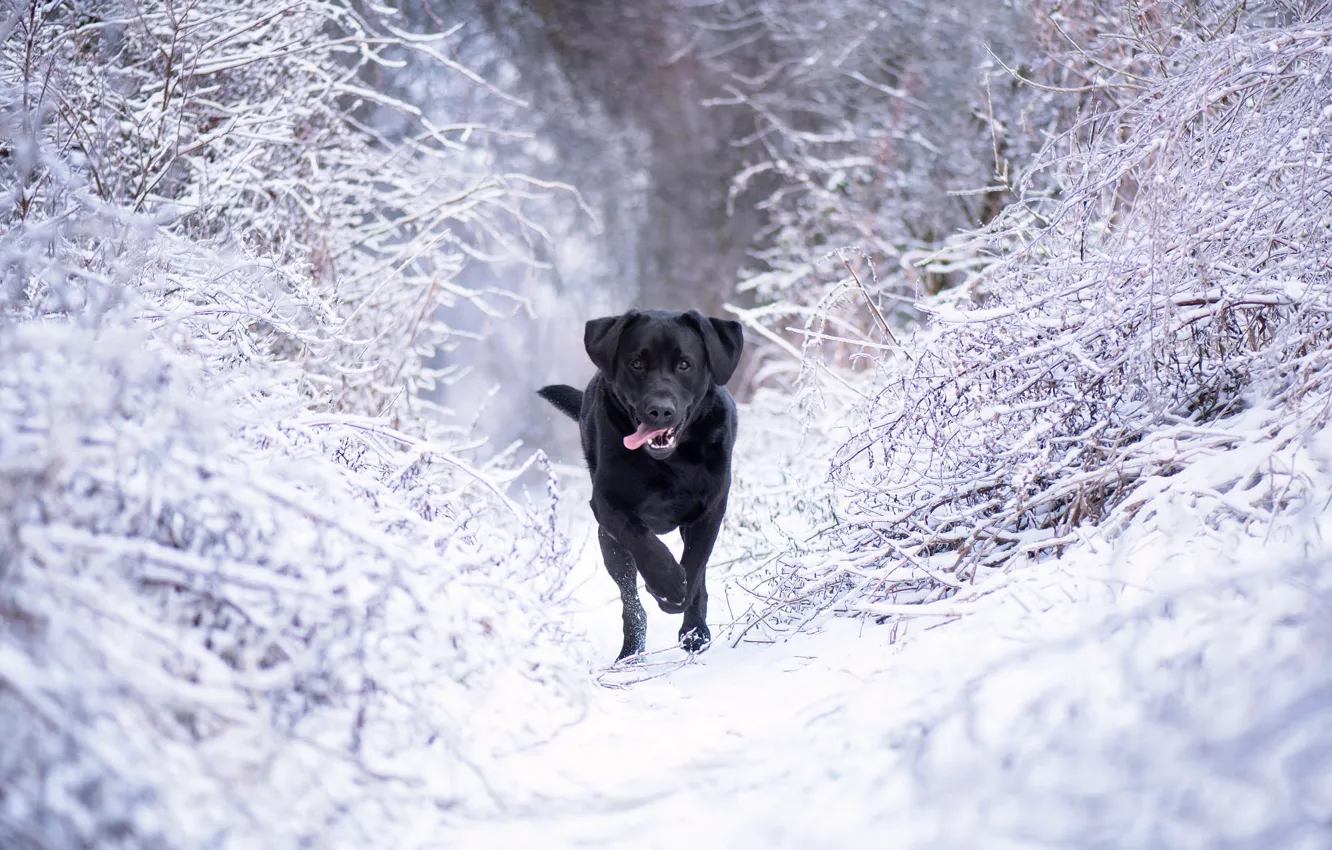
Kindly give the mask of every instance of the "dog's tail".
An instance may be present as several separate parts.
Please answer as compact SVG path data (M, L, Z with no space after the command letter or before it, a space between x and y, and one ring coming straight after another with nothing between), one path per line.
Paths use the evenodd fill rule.
M573 387L566 385L549 385L538 390L538 394L568 416L575 420L579 420L582 404L583 392Z

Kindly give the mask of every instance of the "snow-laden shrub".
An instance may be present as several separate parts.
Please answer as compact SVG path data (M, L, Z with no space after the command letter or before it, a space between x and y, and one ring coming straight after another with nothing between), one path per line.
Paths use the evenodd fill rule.
M916 0L770 3L765 0L735 0L705 7L698 50L728 84L728 95L713 101L718 108L750 110L759 129L747 142L752 160L733 178L732 205L754 204L766 219L752 246L754 260L738 287L740 298L762 308L750 316L787 341L817 343L818 355L857 369L894 342L889 327L919 321L914 299L976 280L996 260L994 244L972 231L987 225L1010 204L1056 196L1068 188L1038 155L1050 137L1090 114L1100 115L1099 133L1113 134L1113 118L1149 82L1181 70L1196 57L1185 45L1235 31L1282 25L1319 13L1294 0L1258 0L1237 4L1201 4L1182 0L940 4ZM786 360L790 347L764 339L754 349L764 359ZM758 376L772 385L791 387L791 370L771 367Z
M538 595L559 577L559 542L531 515L485 489L439 473L437 454L391 451L397 434L375 422L299 415L256 424L252 399L200 397L203 367L195 360L162 352L135 329L85 330L61 323L8 327L0 337L0 555L0 659L0 717L7 732L0 753L0 843L7 847L207 846L367 846L437 807L484 799L486 765L493 754L569 715L552 693L574 688Z
M61 153L62 166L33 162L22 149L0 163L4 186L13 186L15 217L24 223L59 214L74 202L56 172L66 166L81 176L81 192L120 209L147 213L176 236L224 241L245 261L272 270L260 292L228 265L208 270L209 288L170 277L160 282L164 304L244 331L254 352L298 363L307 374L303 392L351 411L414 411L420 392L462 367L458 362L428 369L423 363L440 345L455 346L463 339L446 325L438 308L463 304L493 314L514 308L506 293L470 291L452 280L472 257L490 257L526 247L508 244L521 215L522 176L490 174L480 153L465 144L478 127L432 122L415 106L379 94L358 82L368 66L392 65L403 51L422 55L469 86L477 82L447 59L440 38L396 36L392 12L337 0L308 0L278 7L255 0L218 0L180 5L109 0L51 3L9 1L2 79L14 92L8 120L24 135L38 134ZM59 309L59 294L43 287L27 296L28 310Z
M1260 435L1266 411L1252 407L1235 424L1253 426L1254 441L1156 482L1139 504L1123 503L1118 522L1087 531L1086 542L1053 559L1016 571L984 599L920 606L882 669L842 694L830 693L810 711L798 734L774 736L771 757L716 780L697 804L725 795L723 822L737 825L726 846L780 847L852 846L887 836L889 846L907 848L1322 848L1332 839L1332 669L1325 661L1332 648L1332 577L1326 504L1332 493L1332 428L1279 447ZM1268 471L1253 487L1217 491L1259 465ZM1266 503L1272 492L1283 493L1293 507L1273 518ZM938 608L955 609L945 628L928 628L940 621Z
M752 259L738 287L739 297L765 309L757 318L783 338L792 323L833 338L824 347L841 355L859 350L858 341L889 343L864 303L868 296L892 323L914 316L912 296L957 284L966 277L974 255L921 265L920 258L945 246L956 233L986 224L1013 199L1024 170L1041 147L1044 133L1074 98L1048 88L1031 88L1004 71L1001 61L1021 65L1024 73L1056 86L1068 85L1067 72L1040 53L1032 8L1001 0L945 5L921 0L774 3L767 0L731 0L701 7L697 52L725 85L726 95L712 99L714 107L751 114L757 132L732 144L744 144L748 162L733 177L729 202L737 211L753 205L764 220L750 247ZM790 384L784 376L770 372L761 377L775 386ZM850 261L863 286L852 283L842 259ZM757 342L757 351L781 357L766 341ZM811 312L820 317L813 326L805 325Z
M174 4L87 1L7 4L0 78L0 649L0 845L6 848L396 846L427 844L441 809L501 804L488 767L495 754L566 723L580 696L551 602L568 564L550 503L515 502L504 485L541 459L485 458L463 424L440 418L417 395L437 377L426 360L457 341L438 311L453 302L489 303L451 281L477 247L458 240L513 208L458 130L436 127L397 103L418 130L397 143L358 122L367 110L355 73L393 43L347 3L309 1L271 6L235 0ZM397 48L437 51L428 39Z
M716 43L704 55L726 82L728 95L714 101L718 108L748 109L758 118L757 159L735 177L730 200L748 195L770 215L757 257L762 262L742 287L765 301L784 296L806 301L822 282L835 282L841 269L814 262L821 254L844 245L859 245L881 265L895 264L904 252L937 246L949 235L993 218L1012 195L995 182L996 157L1026 162L1041 148L1036 130L1050 121L1052 96L985 71L1000 71L990 54L1033 56L1031 12L1003 2L946 7L920 0L896 0L891 3L771 3L745 0L708 7L700 29Z
M1332 324L1332 32L1323 25L1296 25L1247 29L1212 39L1179 36L1151 79L1138 80L1134 99L1120 110L1091 117L1050 146L1047 163L1062 185L1057 201L1013 204L988 236L1006 255L964 291L933 303L934 320L910 359L883 371L884 385L864 411L863 425L834 458L834 475L846 495L830 545L844 556L816 563L789 563L771 575L765 589L779 602L887 612L876 600L918 601L951 595L983 574L1073 543L1080 523L1095 522L1141 484L1224 452L1238 441L1226 419L1249 404L1270 410L1265 433L1273 436L1287 423L1323 424L1332 396Z

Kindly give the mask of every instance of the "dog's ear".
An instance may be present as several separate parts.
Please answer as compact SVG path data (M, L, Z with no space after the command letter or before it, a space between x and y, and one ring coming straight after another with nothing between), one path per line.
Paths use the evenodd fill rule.
M609 375L613 372L613 365L622 332L637 312L631 310L622 315L589 320L585 326L584 342L587 354L600 371Z
M690 311L684 315L695 325L703 340L714 382L718 385L725 385L730 379L739 363L744 343L742 325L736 321L706 317L696 311Z

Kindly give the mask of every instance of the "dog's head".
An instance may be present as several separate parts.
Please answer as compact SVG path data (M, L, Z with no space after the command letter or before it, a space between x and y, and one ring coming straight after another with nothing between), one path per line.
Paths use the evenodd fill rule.
M675 451L679 433L698 414L700 406L713 386L726 384L737 367L743 347L743 332L738 322L702 316L699 312L631 311L620 316L590 320L585 327L585 347L590 358L605 377L618 402L633 416L637 431L625 437L625 447L633 450L642 447L655 459L665 459Z

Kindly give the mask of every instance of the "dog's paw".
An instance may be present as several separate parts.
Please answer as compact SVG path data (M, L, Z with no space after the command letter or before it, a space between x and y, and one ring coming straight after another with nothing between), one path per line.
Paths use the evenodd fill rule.
M626 644L621 650L614 663L617 665L630 665L638 663L641 659L640 657L645 651L645 646L641 644L633 645Z
M680 646L690 653L700 653L710 645L711 639L710 630L705 625L682 627L679 636Z
M679 601L671 600L652 594L662 612L668 614L681 614L687 609L682 597Z
M669 614L682 614L686 607L685 602L687 590L683 570L678 570L678 580L671 579L663 588L659 578L654 576L654 580L649 580L648 576L644 575L644 587L657 603L662 611Z

